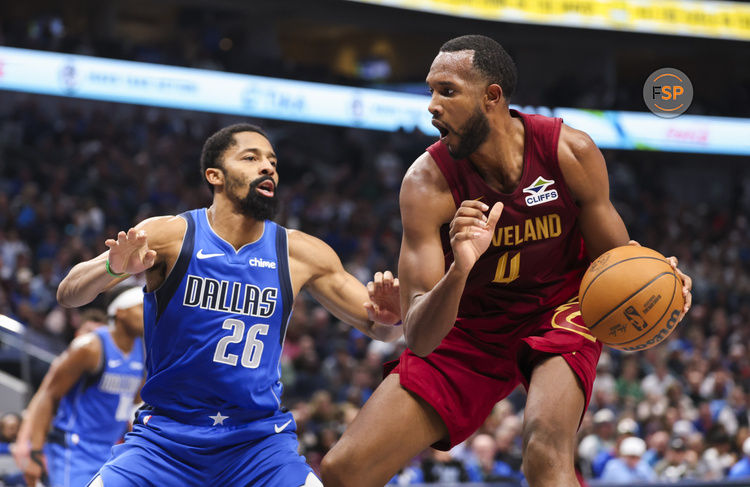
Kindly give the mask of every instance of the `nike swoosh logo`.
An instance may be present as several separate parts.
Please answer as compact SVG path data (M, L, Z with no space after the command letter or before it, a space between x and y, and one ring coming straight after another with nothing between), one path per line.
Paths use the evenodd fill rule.
M223 253L211 253L209 254L203 253L203 249L200 249L196 256L199 259L206 259L215 257L222 256L225 254Z
M108 366L112 368L114 368L119 366L122 364L122 360L112 359L108 361Z
M274 424L274 429L276 433L280 433L281 432L292 422L292 419L290 419L280 427L278 425Z

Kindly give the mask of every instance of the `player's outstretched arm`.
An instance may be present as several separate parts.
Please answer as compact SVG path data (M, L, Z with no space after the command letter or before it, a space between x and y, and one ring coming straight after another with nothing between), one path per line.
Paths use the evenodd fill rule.
M475 262L488 247L496 224L502 210L502 205L496 205L488 215L484 214L490 208L478 201L466 201L457 210L445 180L429 154L423 154L410 168L403 181L400 196L400 204L403 228L403 235L399 261L399 275L401 282L401 300L404 319L404 332L407 344L414 353L424 356L432 352L453 327L466 280ZM444 223L450 223L450 235L454 261L446 272L440 230Z
M353 276L345 270L337 254L327 244L316 238L302 232L290 230L288 234L289 238L290 270L295 290L304 287L329 311L336 317L358 329L372 338L383 341L393 341L402 335L401 326L395 326L401 322L399 296L399 282L390 271L376 274L373 280L366 287Z
M84 373L96 371L100 365L101 355L101 341L93 334L89 333L75 339L68 348L53 362L42 383L27 407L13 451L14 458L18 466L24 473L27 485L36 485L46 470L45 460L42 451L46 437L59 402L78 381Z
M164 258L162 250L166 250L170 245L181 239L180 231L184 233L185 222L180 217L164 216L147 219L126 232L121 231L115 239L107 239L104 244L110 249L94 258L74 266L58 287L57 294L58 302L64 307L77 307L87 304L95 299L98 294L109 289L131 275L152 269L155 264L163 263Z

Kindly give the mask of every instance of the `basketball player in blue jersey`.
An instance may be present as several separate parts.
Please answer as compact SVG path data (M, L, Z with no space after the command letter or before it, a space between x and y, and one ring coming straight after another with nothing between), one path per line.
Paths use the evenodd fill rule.
M19 433L14 456L24 475L27 485L36 486L38 481L48 476L50 487L75 487L85 485L109 457L112 445L126 432L144 376L143 329L143 292L137 287L125 290L112 300L107 310L111 325L100 327L75 339L64 353L53 362L39 389L30 402Z
M108 252L74 267L58 289L58 299L65 306L78 306L90 302L101 292L129 275L145 271L147 280L144 317L148 377L141 394L146 406L138 413L133 428L90 485L95 486L203 486L210 485L299 487L322 485L297 451L296 425L290 412L281 407L280 356L295 296L305 288L334 315L377 340L393 340L400 336L400 311L398 282L390 272L378 273L367 288L345 270L335 252L321 240L301 232L286 229L270 221L276 208L277 159L272 146L260 128L245 123L226 127L207 139L201 155L202 174L213 192L212 206L177 215L151 218L107 241Z

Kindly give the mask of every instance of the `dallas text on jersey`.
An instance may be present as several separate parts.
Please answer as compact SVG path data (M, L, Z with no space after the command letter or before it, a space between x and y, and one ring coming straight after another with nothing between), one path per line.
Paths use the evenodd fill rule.
M185 306L211 310L233 314L238 314L259 317L269 317L273 315L276 305L278 293L278 289L274 287L260 288L252 284L237 282L221 281L211 278L188 275L183 303Z

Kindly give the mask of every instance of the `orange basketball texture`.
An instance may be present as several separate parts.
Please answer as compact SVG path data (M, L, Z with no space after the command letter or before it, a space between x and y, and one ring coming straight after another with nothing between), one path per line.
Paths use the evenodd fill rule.
M684 304L682 293L682 282L663 255L649 248L627 245L615 248L603 254L590 265L581 282L579 294L582 317L592 334L603 343L613 348L628 351L644 350L653 347L665 339L674 329Z

